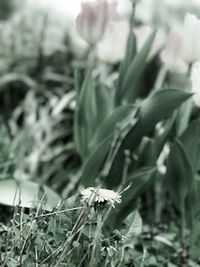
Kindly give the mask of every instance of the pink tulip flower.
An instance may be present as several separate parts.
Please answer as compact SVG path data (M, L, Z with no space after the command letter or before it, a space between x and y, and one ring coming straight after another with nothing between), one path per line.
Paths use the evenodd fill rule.
M110 21L114 15L117 7L116 2L114 1L110 3L109 4L107 0L97 0L94 2L82 2L81 8L81 12L78 16L76 20L76 25L77 31L82 39L86 41L88 44L93 45L97 44L100 41L104 34L108 26Z

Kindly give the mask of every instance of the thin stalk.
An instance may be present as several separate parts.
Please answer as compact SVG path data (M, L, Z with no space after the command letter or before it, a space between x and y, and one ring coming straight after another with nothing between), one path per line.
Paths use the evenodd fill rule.
M98 242L98 238L101 232L102 222L102 214L100 214L102 213L98 214L97 221L97 225L94 238L93 240L93 244L92 249L91 258L89 266L92 267L94 266L96 260L95 258L96 250L96 246Z

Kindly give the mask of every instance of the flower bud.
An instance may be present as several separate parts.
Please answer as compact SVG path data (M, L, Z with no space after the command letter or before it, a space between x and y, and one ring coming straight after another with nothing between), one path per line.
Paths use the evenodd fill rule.
M110 21L110 20L115 12L116 8L116 2L108 3L107 0L96 0L96 2L82 2L81 8L81 12L78 16L76 20L76 25L77 31L83 40L85 40L88 44L93 45L97 44L100 40L105 32Z

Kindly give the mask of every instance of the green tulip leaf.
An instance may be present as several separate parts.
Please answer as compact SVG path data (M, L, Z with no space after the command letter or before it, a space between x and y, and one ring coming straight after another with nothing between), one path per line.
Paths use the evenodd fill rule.
M30 181L16 181L12 179L7 179L9 180L4 180L0 181L0 203L5 205L12 206L17 206L29 208L38 207L42 206L41 207L46 210L50 211L58 205L61 200L59 196L56 193L46 186L42 186L42 191L38 184Z
M121 181L123 167L125 163L124 151L128 149L131 153L137 148L141 141L143 137L151 133L155 126L158 122L165 119L171 115L175 109L179 107L182 103L186 101L192 94L182 90L176 89L168 89L164 90L157 91L149 96L149 97L142 102L139 113L139 118L137 123L132 127L123 140L120 148L113 163L109 176L109 178L107 181L109 186L117 186Z

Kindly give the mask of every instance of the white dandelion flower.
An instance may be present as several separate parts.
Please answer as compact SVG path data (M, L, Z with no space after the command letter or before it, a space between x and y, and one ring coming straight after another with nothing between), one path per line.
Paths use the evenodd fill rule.
M109 204L114 208L116 203L121 203L121 194L112 190L97 188L92 187L88 187L81 192L82 200L90 206L97 205L103 205L108 203Z

